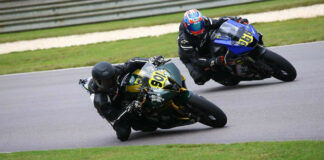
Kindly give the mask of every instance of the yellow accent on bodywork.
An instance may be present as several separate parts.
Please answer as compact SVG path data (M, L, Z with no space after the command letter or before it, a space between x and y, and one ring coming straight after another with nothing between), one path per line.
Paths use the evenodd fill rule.
M185 81L186 80L184 76L182 74L181 77L182 81Z
M190 120L190 118L186 117L180 117L177 119L184 120Z
M180 107L176 105L173 101L172 99L171 101L171 105L174 109L178 110L179 108Z
M135 79L134 84L135 85L127 85L126 87L126 91L129 92L134 92L132 93L140 92L140 87L142 86L141 82L141 78L139 77ZM134 71L133 74L139 76L140 76L140 74L141 70L139 69L138 69Z
M133 74L138 75L139 75L139 74L141 70L139 69L138 69L134 71Z
M127 85L126 87L126 91L129 92L134 92L132 93L136 92L140 92L140 90L141 84L137 84L139 85Z

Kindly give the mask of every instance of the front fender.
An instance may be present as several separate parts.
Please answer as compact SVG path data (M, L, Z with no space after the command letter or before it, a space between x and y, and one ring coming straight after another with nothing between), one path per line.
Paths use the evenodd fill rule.
M267 48L260 45L257 45L253 51L252 53L252 57L257 58L263 57L266 52Z

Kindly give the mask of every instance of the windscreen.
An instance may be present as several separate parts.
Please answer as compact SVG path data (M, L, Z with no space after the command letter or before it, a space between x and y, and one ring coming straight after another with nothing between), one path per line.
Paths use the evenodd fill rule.
M147 62L142 68L140 72L139 73L140 76L142 76L142 84L144 87L156 89L158 88L162 88L164 87L166 82L168 79L166 75L166 70L161 70L157 69L154 65L148 62Z
M251 32L250 32L242 26L240 27L236 26L233 24L227 21L228 22L224 22L218 30L213 34L213 38L216 39L228 41L232 41L232 45L248 46L249 44L253 42L253 36Z

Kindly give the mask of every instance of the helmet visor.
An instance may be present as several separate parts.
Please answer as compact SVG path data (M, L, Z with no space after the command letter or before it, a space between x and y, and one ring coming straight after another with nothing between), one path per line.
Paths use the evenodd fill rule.
M194 23L189 26L189 28L190 32L194 34L194 35L198 35L203 33L204 29L203 23L199 22L195 23Z
M99 87L103 89L107 90L111 88L113 88L113 79L105 79L103 80L96 80L95 82L97 83L98 87Z

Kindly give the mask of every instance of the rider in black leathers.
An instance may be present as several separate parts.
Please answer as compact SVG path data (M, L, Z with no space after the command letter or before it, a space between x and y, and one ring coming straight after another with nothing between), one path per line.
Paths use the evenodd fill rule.
M125 92L123 87L125 83L129 77L128 75L136 70L141 68L146 62L150 61L154 64L160 62L158 61L164 58L161 56L156 56L149 59L147 58L134 58L128 61L124 64L117 65L113 66L108 62L100 62L95 65L92 69L92 77L85 79L81 79L80 83L89 91L95 107L100 115L108 121L113 127L116 132L118 138L122 141L127 140L131 132L132 125L141 126L140 129L145 131L146 130L154 130L157 128L146 128L145 122L133 122L131 124L128 117L130 116L128 113L122 116L120 116L123 112L132 106L140 104L138 100L130 99L124 96Z
M213 31L218 29L226 20L230 19L244 24L248 24L248 20L240 17L222 17L219 19L213 19L203 16L197 9L193 9L185 12L184 18L180 25L179 29L178 44L178 52L180 59L185 65L196 84L202 85L206 82L211 78L218 82L223 81L229 81L230 74L224 70L224 66L235 56L231 52L224 47L214 44L212 39L210 37ZM214 70L212 75L211 70Z

